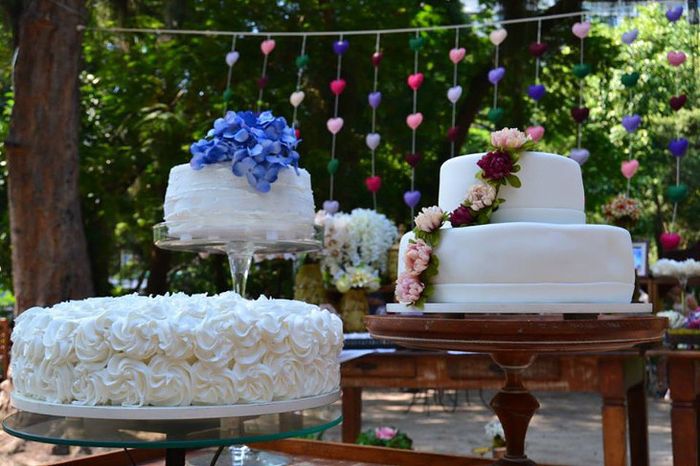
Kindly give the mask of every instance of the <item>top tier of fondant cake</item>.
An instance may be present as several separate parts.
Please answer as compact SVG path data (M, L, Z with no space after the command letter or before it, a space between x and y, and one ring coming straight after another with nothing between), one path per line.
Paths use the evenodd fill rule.
M523 222L533 222L563 224L585 224L584 199L584 191L580 167L578 163L560 155L537 152L524 152L520 158L521 171L517 174L523 185L517 189L503 185L498 196L506 201L492 214L491 223ZM479 153L456 157L444 163L440 170L439 206L446 212L450 212L462 203L470 186L480 182L475 178L479 169L477 163L484 153Z

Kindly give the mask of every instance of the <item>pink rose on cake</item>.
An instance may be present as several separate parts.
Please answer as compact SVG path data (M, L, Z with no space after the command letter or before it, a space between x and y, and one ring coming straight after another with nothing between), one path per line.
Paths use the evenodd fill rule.
M421 211L415 218L416 227L422 231L427 233L431 233L441 227L444 219L444 213L440 207L436 206L423 208Z
M432 252L432 248L424 241L419 239L409 244L405 256L405 263L407 272L412 275L417 276L427 269L429 265Z
M420 299L425 286L422 282L419 281L417 277L406 272L403 272L396 281L395 295L397 302L404 304L411 304L416 302Z
M527 142L531 141L530 136L523 132L515 128L505 128L501 130L491 133L491 143L493 147L501 151L506 151L517 150L523 147Z
M467 194L466 199L469 203L469 207L474 211L478 211L484 208L492 205L496 198L497 193L495 188L488 184L476 184L471 186Z

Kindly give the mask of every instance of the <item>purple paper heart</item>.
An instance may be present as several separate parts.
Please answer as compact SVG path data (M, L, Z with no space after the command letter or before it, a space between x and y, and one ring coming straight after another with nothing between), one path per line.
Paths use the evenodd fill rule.
M406 191L403 196L404 201L406 205L412 208L413 208L419 203L421 196L421 195L420 191L415 190L413 191Z
M537 84L535 85L530 85L528 88L528 96L533 99L533 100L538 101L543 98L546 92L545 86L541 84Z
M668 148L672 155L676 157L683 157L687 151L689 143L686 138L681 138L677 139L674 139L669 142Z
M622 125L628 133L632 133L636 131L639 126L641 122L641 117L637 114L632 115L625 115L622 119Z
M323 210L332 215L333 214L337 213L339 209L339 202L335 200L325 200L323 204Z
M584 148L576 148L571 150L570 154L570 158L575 161L580 165L584 165L590 156L590 152Z
M638 35L638 29L635 28L622 34L622 42L629 46L631 44L637 39Z
M671 22L674 22L678 20L682 16L683 10L683 6L679 6L666 10L666 15L667 19Z
M346 40L338 40L333 43L333 49L334 53L338 55L342 55L348 50L349 46L349 42Z
M503 67L498 67L489 71L488 75L488 79L491 83L491 84L495 85L504 77L505 73L505 68Z
M371 92L368 96L368 100L370 107L377 109L376 108L380 105L382 98L382 93L378 91L374 91L376 92Z

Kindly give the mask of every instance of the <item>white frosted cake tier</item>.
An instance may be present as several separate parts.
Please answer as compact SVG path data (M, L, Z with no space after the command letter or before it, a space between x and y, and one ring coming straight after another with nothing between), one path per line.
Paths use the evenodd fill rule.
M585 224L584 199L584 190L579 163L559 155L537 152L526 152L521 155L520 162L521 170L517 174L523 185L519 188L505 186L500 189L498 196L506 201L491 216L491 223L520 222L536 222L566 224ZM443 163L440 171L439 206L446 212L452 211L462 203L470 186L479 182L475 176L480 169L476 164L485 153L480 153L456 157Z
M336 392L339 386L339 354L343 346L342 323L338 317L316 306L297 301L265 299L245 300L233 292L213 296L180 294L151 297L133 295L117 298L93 298L62 303L50 308L32 308L19 315L12 333L13 342L11 364L15 394L25 398L54 403L94 406L160 406L229 405L298 399Z
M629 303L632 297L635 279L631 240L628 230L604 225L561 225L537 223L502 223L458 228L446 228L442 230L440 244L435 252L439 260L439 274L432 279L434 292L428 301L439 303ZM408 233L401 239L399 273L403 272L405 252L413 233Z
M303 169L298 169L298 175L292 167L280 171L278 179L273 183L270 192L262 193L252 188L245 177L237 177L231 172L231 161L204 166L201 170L194 170L188 163L171 168L164 204L164 217L170 236L186 239L250 238L259 240L300 239L313 237L315 210L309 173Z

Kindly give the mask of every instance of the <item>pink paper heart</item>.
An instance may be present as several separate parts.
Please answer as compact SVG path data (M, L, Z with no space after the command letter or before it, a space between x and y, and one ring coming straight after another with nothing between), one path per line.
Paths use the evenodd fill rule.
M489 38L492 43L492 44L497 46L501 44L507 37L508 34L506 30L502 28L490 32L492 33L489 34Z
M423 116L422 113L418 112L408 115L406 119L406 123L412 130L416 130L421 124L423 120Z
M575 23L572 27L572 31L574 35L583 40L589 34L591 23L587 21L583 22L579 22Z
M669 64L675 67L679 66L686 61L686 56L684 52L680 51L668 51L667 57Z
M526 132L534 142L538 142L544 136L545 130L543 126L538 125L536 126L531 126L526 129Z
M274 49L276 45L275 40L271 39L268 39L261 42L260 47L261 50L264 55L267 55L271 53Z
M418 73L412 74L408 76L407 81L408 85L411 89L416 90L422 85L424 78L424 77L423 73Z
M659 239L663 249L666 250L671 250L675 249L680 245L681 239L681 235L677 233L665 232L660 235Z
M337 96L341 94L344 90L346 86L346 81L343 79L335 79L337 80L333 80L330 84L330 88L333 94Z
M370 192L375 193L379 191L381 187L382 181L381 177L379 176L373 176L365 178L365 183L367 188Z
M333 134L336 134L342 129L344 122L343 118L339 117L334 117L336 118L330 118L327 122L327 130Z
M621 172L625 178L630 179L634 176L639 168L639 162L635 159L627 161L623 161L621 164Z
M465 48L454 48L450 50L449 55L450 60L455 64L457 64L463 60L465 56L466 52Z

